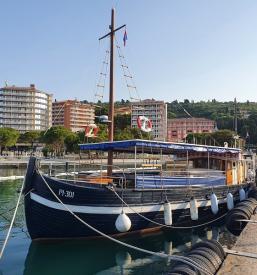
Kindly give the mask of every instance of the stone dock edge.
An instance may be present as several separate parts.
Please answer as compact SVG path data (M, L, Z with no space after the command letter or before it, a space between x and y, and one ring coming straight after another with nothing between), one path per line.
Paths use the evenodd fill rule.
M232 274L235 275L257 275L257 259L247 257L228 254L216 275ZM257 224L251 223L247 223L246 227L244 228L235 244L232 249L237 251L244 252L253 253L257 254ZM257 221L257 214L251 215L251 220Z

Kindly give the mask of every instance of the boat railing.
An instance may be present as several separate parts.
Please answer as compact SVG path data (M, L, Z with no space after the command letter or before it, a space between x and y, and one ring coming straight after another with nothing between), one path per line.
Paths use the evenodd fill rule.
M124 172L124 168L116 165L112 165L113 173L112 177L107 175L107 168L111 165L104 164L103 163L99 164L93 163L95 164L85 163L87 164L82 164L78 162L73 161L69 161L63 162L59 161L57 162L53 162L49 163L48 167L44 167L44 171L48 176L52 176L64 179L82 182L86 182L102 184L108 184L113 183L118 186L126 188L126 182L127 184L126 176Z
M81 163L73 161L65 162L58 161L58 162L49 163L48 169L45 166L45 171L49 176L53 176L75 182L86 183L93 183L105 185L108 184L114 184L117 186L125 188L138 186L140 185L145 186L145 180L148 181L160 182L161 185L163 181L184 180L189 184L198 178L203 180L207 180L206 182L217 180L225 182L225 171L200 168L196 168L183 170L179 169L173 170L163 170L162 167L157 167L153 170L147 166L143 167L134 168L132 172L129 168L124 166L112 165L113 171L112 177L107 175L107 171L108 165L104 163Z

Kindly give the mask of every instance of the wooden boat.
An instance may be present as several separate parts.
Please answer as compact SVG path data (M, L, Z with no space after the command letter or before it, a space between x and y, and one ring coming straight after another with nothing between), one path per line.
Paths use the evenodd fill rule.
M40 170L40 166L36 158L31 157L28 165L23 193L25 197L25 212L28 231L32 239L47 239L93 237L99 236L98 230L109 235L148 232L162 228L189 228L206 224L215 221L224 215L233 204L242 199L250 187L247 177L248 164L240 149L223 147L141 140L113 141L114 118L113 81L113 67L114 33L125 26L114 29L114 10L112 10L112 19L109 33L102 38L110 36L110 104L108 120L108 128L109 141L95 144L80 144L80 150L104 151L108 160L106 174L88 175L84 174L72 179L63 179L44 174ZM187 162L186 170L179 176L178 171L170 170L165 173L162 161L151 170L143 165L139 171L136 163L146 154L165 156L168 160L171 155ZM120 168L118 172L113 170L118 168L113 166L114 152L134 154L135 158L133 172ZM202 174L189 173L189 161L194 168L204 168ZM215 166L217 174L211 172Z
M162 157L176 154L180 159L186 155L193 168L201 162L213 164L217 167L225 167L223 173L217 170L217 176L210 167L200 176L196 175L196 169L190 174L179 176L163 176L164 170L155 171L152 175L148 172L145 176L142 170L135 169L133 174L122 170L114 173L106 185L106 175L101 183L101 175L96 175L96 180L89 174L89 181L85 176L81 180L79 176L75 179L60 179L41 174L36 158L31 158L29 163L23 192L25 196L25 211L28 230L32 239L91 237L98 235L79 221L65 208L63 204L82 219L95 228L107 234L124 234L141 231L145 232L165 228L172 228L181 227L188 228L214 221L228 211L227 198L228 193L232 194L235 204L240 198L239 192L243 190L247 192L250 187L250 183L247 179L246 167L250 162L243 159L241 149L187 144L178 144L154 141L136 140L107 142L92 144L84 144L80 145L81 150L97 150L119 152L135 153L137 160L142 153L146 154L150 152L156 154L162 150ZM125 233L120 233L115 224L121 213L125 213L131 222L131 227ZM172 221L169 225L165 224L165 205L168 201L170 205ZM191 199L197 200L198 219L192 220L191 210ZM216 195L218 202L218 213L213 214L211 198L212 194ZM55 193L59 200L52 194L51 190ZM139 164L135 160L135 166Z

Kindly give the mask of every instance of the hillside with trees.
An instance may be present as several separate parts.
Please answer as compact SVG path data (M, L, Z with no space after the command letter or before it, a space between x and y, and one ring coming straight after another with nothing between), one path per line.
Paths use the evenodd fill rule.
M226 129L231 130L235 130L235 113L237 117L237 132L242 138L246 138L249 134L249 138L248 143L256 145L257 143L257 103L248 101L243 103L241 102L237 103L235 109L235 105L233 101L227 102L219 102L214 99L211 101L204 101L196 102L185 99L183 102L174 101L170 103L167 103L168 114L168 118L190 117L187 113L188 112L191 116L196 117L202 117L211 119L216 121L218 130L222 130Z
M237 102L236 107L234 101L221 102L214 99L209 101L202 101L196 102L185 99L184 101L180 102L176 100L171 102L167 102L167 114L168 118L197 117L201 117L211 119L216 121L218 130L226 130L235 131L235 113L237 116L237 131L239 136L243 138L249 137L248 138L247 142L253 145L257 145L257 102ZM115 125L117 132L120 129L130 127L130 115L117 115L115 119ZM99 103L99 108L96 109L97 114L99 115L108 113L108 103ZM122 100L115 103L115 108L130 106L130 102L128 101Z

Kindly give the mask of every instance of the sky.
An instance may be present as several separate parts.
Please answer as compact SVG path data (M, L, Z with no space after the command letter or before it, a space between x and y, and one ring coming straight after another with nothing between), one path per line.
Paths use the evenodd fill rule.
M109 39L104 39L100 43L97 39L107 33L110 22L111 7L115 7L116 15L116 27L125 24L128 38L125 48L122 41L124 30L117 31L116 38L126 59L126 63L136 85L140 99L152 98L168 101L189 99L195 101L215 99L221 101L231 101L236 97L238 101L257 101L257 1L249 0L138 0L0 0L1 17L0 32L0 86L4 86L6 80L8 85L27 86L32 83L39 89L53 94L53 98L58 100L73 99L95 101L94 93L102 94L102 90L96 89L102 62L109 45ZM138 97L132 89L130 95L126 86L118 57L115 63L115 95L117 100ZM108 79L104 91L104 100L108 99Z

